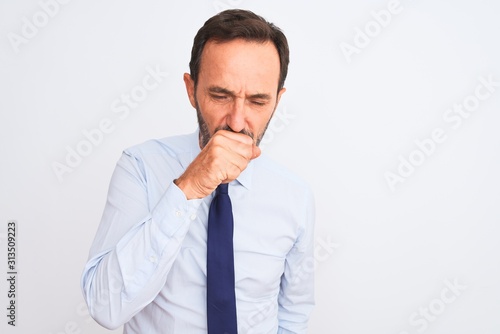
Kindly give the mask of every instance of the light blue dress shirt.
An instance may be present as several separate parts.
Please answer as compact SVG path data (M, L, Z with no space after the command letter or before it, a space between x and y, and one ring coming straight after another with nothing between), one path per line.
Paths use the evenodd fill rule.
M206 243L208 211L213 194L201 199L187 200L183 192L173 183L199 153L198 131L192 134L147 141L124 151L118 162L110 183L107 201L81 280L83 294L92 317L103 326L111 329L124 325L124 333L206 334ZM239 334L306 333L309 316L314 304L314 199L309 187L300 179L263 155L251 162L235 181L230 183L229 192L233 207L234 225L235 278Z

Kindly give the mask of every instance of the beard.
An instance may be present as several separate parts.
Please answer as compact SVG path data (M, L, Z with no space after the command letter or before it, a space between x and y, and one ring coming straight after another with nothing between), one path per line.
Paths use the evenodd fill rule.
M230 128L227 124L222 126L217 127L211 135L207 124L202 115L202 113L197 100L195 97L197 119L199 127L199 140L201 149L203 149L208 143L211 138L217 131L221 130L225 130L233 132L237 132ZM268 127L274 113L274 109L271 115L262 132L256 136L253 132L247 129L244 129L238 132L247 135L252 138L256 146L260 146L259 145Z

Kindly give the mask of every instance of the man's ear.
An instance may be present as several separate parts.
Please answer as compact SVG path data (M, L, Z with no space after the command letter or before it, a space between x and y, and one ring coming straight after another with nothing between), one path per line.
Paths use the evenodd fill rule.
M281 88L278 92L276 101L274 109L271 115L270 120L273 117L276 110L280 101L281 97L286 90L286 88Z
M277 95L276 106L276 108L281 98L282 94L286 92L286 88L282 87L284 88L281 88Z
M186 73L185 72L183 78L184 80L188 97L192 106L196 109L196 105L195 92L194 82L191 77L190 74Z

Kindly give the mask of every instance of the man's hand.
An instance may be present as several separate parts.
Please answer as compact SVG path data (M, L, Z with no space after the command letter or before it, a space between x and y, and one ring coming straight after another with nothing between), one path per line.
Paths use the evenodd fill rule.
M182 175L173 182L183 191L187 199L191 199L202 198L210 194L220 183L228 183L237 178L246 167L251 160L256 158L261 155L261 150L254 143L252 138L247 135L224 130L220 130L215 133L207 144Z

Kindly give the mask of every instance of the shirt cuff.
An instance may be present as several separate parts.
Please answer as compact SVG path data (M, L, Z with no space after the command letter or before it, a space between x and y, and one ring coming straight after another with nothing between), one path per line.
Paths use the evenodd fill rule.
M199 207L202 202L202 199L196 199L188 200L182 190L172 181L152 212L151 214L153 222L157 223L160 231L169 237L173 237L182 227L188 228L190 222L194 221L197 217L197 212Z

